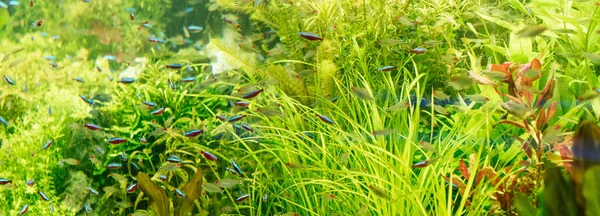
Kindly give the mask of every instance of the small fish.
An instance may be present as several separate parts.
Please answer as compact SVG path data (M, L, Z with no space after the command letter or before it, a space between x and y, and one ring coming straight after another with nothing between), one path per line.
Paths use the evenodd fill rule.
M449 96L442 91L435 91L434 89L433 94L433 96L437 99L441 100L445 100L449 98Z
M34 24L35 22L34 27L41 27L43 24L43 19L39 19L36 23L35 21Z
M169 79L168 78L169 85L172 90L176 90L177 87L176 86L174 82Z
M235 115L237 116L233 116L227 119L227 122L231 123L236 122L240 120L245 117L247 116L245 115Z
M178 64L174 63L175 64L170 64L166 65L167 68L172 69L179 69L183 67L182 64Z
M248 131L253 132L254 132L254 128L253 130L249 125L243 123L241 124L242 128L243 128Z
M42 150L46 150L47 149L53 144L54 140L55 139L50 139L52 140L48 140L42 147Z
M351 90L353 94L359 98L359 99L364 100L374 101L375 99L366 90L354 87L351 87Z
M420 141L420 143L419 143L421 146L422 147L426 150L433 152L437 151L436 150L429 142L424 141Z
M256 111L261 113L266 116L280 116L281 114L281 110L280 112L279 106L269 106L265 107L257 108L257 110Z
M100 164L100 161L93 155L90 156L90 161L94 164L96 164L94 165Z
M51 55L47 55L49 56L44 56L44 59L47 60L52 61L56 60L56 57Z
M55 213L55 209L52 203L49 205L50 211L51 213Z
M187 83L196 81L198 79L195 77L185 77L184 79L183 77L181 81Z
M409 107L411 105L407 102L401 102L403 101L399 102L387 108L388 111L394 112L403 110Z
M203 27L199 26L195 26L191 25L193 26L189 26L186 28L190 31L189 32L193 33L197 33L203 30Z
M119 83L128 84L130 84L136 81L134 78L123 78L119 80Z
M314 34L306 32L299 32L299 35L304 38L312 41L320 40L321 41L324 39Z
M167 180L167 176L163 175L159 175L158 178L159 179L164 182Z
M268 200L268 194L266 193L264 193L262 197L262 202L267 202Z
M128 159L126 154L123 150L123 153L122 151L120 155L121 157L121 161L127 161Z
M130 20L135 20L135 17L133 13L130 13L129 16L130 16Z
M322 199L326 202L333 200L336 198L335 194L327 193L325 194L323 194Z
M475 95L466 95L467 98L472 101L478 103L482 103L482 104L487 102L488 101L490 100L486 97L478 94L473 94Z
M415 163L410 167L415 168L423 168L429 165L437 160L437 158L432 159L423 161L420 161Z
M4 178L0 178L0 185L5 185L11 183L11 185L13 181L11 180L9 180Z
M335 124L335 122L331 119L328 117L324 115L318 114L317 112L316 116L322 121L329 124Z
M99 195L99 192L96 190L88 186L87 189L88 192L97 196Z
M130 162L130 168L134 170L140 170L140 168L136 163L132 162ZM141 162L143 162L142 160ZM134 168L131 168L132 167Z
M241 181L239 180L227 178L223 179L222 179L216 182L216 184L226 189L235 187L237 185L241 184Z
M147 140L144 138L139 138L140 142L143 144L147 144Z
M181 191L182 190L176 189L174 191L178 197L183 198L187 195Z
M9 84L11 85L15 85L16 83L16 82L6 75L3 76L5 81Z
M227 117L222 115L218 115L217 114L216 119L219 119L221 121L227 121Z
M58 67L58 64L55 62L50 62L49 64L54 68Z
M223 19L226 23L231 24L237 23L237 21L229 19L230 18L224 17L223 18Z
M122 166L122 164L118 163L111 163L107 165L106 164L106 168L112 170L116 170L121 168Z
M166 108L159 108L151 112L151 115L155 116L160 115L162 115L164 113L165 109Z
M83 83L84 83L84 82L83 78L77 77L72 79L76 81L78 82Z
M112 55L104 55L102 58L106 59L110 61L116 61L116 57Z
M127 142L127 140L123 138L115 137L111 138L110 137L107 141L108 143L113 144L120 144L126 142Z
M156 43L166 43L166 41L162 39L153 37L152 37L148 39L149 42ZM150 27L145 25L144 25L146 27Z
M8 126L8 121L7 121L2 117L0 115L0 123L6 124L5 125L7 128Z
M23 215L27 213L29 205L30 204L25 204L18 213L19 215Z
M91 204L86 203L84 206L84 208L86 212L87 214L88 212L88 214L93 212L93 210L90 205Z
M383 189L377 187L373 185L371 185L367 187L372 191L370 192L373 192L376 196L386 199L390 199L390 198Z
M42 200L47 201L49 201L49 197L44 193L40 191L37 192L39 196L40 196Z
M100 146L96 146L95 149L99 154L103 155L105 152Z
M137 189L138 185L137 183L134 183L130 185L126 188L127 193L132 193Z
M143 101L143 104L147 105L149 107L153 107L157 106L157 104L153 102L147 101Z
M302 168L302 164L294 162L287 162L285 165L285 166L290 168L293 169L298 169Z
M83 125L85 126L85 127L91 130L98 130L102 128L100 126L88 123Z
M339 98L339 96L336 96L334 97L329 100L331 103L335 103Z
M441 114L446 115L450 114L450 112L446 109L443 107L439 105L434 105L433 107L435 111Z
M241 202L247 200L250 196L250 194L246 194L242 195L234 200L234 202Z
M235 105L243 107L248 107L250 104L250 102L246 101L238 101L234 103Z
M217 157L211 153L205 151L201 151L201 155L202 153L204 157L208 160L212 161L216 161L217 159Z
M259 89L261 90L253 90L247 93L242 96L243 99L250 99L255 97L259 94L265 90L263 89Z
M179 156L173 155L168 158L166 160L171 163L180 163L184 162L178 157Z
M393 70L398 67L396 66L386 66L376 69L381 72L388 72Z
M380 130L377 130L372 132L373 135L376 136L382 136L389 135L395 132L395 130L393 129L384 129Z
M48 111L49 115L52 115L53 113L52 108L50 105Z
M98 72L102 72L103 71L101 67L99 66L96 67L96 68Z
M71 165L78 165L80 162L78 160L71 158L62 158L64 159L59 159L59 163L65 163Z
M517 35L518 36L522 38L529 37L534 37L541 34L548 29L547 28L547 27L543 25L532 25L534 26L529 26L524 28L516 33Z
M204 134L204 130L189 130L191 131L186 131L183 135L186 137L195 137L201 134Z
M162 165L160 169L168 172L173 171L178 169L183 165L180 163L168 163L166 164Z
M209 193L222 193L222 190L220 185L213 183L204 183L203 186L203 190Z
M35 181L33 180L28 180L28 182L27 180L25 184L30 187L34 185L35 183Z
M234 169L242 178L244 176L243 172L239 165L232 159L231 162Z
M240 175L237 171L228 167L225 168L225 169L230 172L237 175Z
M426 52L426 49L424 48L413 48L415 49L411 49L410 52L411 53L415 54L419 55L417 54L422 54Z

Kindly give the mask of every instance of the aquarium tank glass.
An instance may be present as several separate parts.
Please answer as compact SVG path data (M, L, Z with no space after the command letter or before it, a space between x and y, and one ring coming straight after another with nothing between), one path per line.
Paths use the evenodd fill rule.
M558 215L563 216L600 215L600 2L596 0L109 0L0 0L0 212L0 216L27 215L207 216L232 215L259 216L368 215L387 216L424 215Z

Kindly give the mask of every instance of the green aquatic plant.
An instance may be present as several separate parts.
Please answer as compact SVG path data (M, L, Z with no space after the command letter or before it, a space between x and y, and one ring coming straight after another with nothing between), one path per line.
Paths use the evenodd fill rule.
M582 120L577 127L574 139L573 150L573 167L570 172L570 178L564 176L559 167L554 166L546 161L548 168L545 172L544 177L545 186L538 197L538 206L532 205L524 194L517 194L515 197L515 204L517 211L520 215L594 215L598 213L598 183L597 179L598 173L597 159L599 155L598 143L600 134L600 128L594 123L590 121Z

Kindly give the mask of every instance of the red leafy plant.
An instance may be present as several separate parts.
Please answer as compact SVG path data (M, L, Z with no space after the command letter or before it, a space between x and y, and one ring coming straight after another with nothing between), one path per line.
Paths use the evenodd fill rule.
M568 170L571 164L563 161L572 159L572 153L569 147L572 143L572 138L565 136L560 136L561 129L559 125L549 125L549 120L556 114L557 101L552 101L555 82L554 73L548 75L543 89L534 88L534 82L542 78L542 64L537 58L526 64L520 65L508 62L501 64L492 64L482 73L469 72L469 77L478 84L493 86L498 95L508 100L500 106L507 112L497 124L505 124L520 128L528 135L516 134L515 138L520 144L529 159L512 165L501 170L495 170L491 167L480 168L475 174L469 174L466 163L462 159L459 166L463 179L468 180L470 176L475 175L475 185L479 184L486 178L497 190L493 197L497 202L489 211L501 210L510 215L515 214L513 202L515 192L531 195L541 186L544 167L541 158L547 158L565 166ZM461 178L453 177L452 181L462 192L466 186ZM552 159L561 156L561 161ZM561 155L558 156L553 152L557 152ZM450 178L444 177L449 182Z

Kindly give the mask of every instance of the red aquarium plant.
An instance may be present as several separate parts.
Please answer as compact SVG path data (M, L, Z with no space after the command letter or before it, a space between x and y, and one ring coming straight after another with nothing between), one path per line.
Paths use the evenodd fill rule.
M555 115L557 103L556 101L547 104L552 99L555 82L554 74L549 74L545 87L541 90L536 89L532 83L542 77L541 62L537 59L533 59L531 62L524 65L516 65L511 63L497 64L493 64L488 67L489 71L502 73L506 76L500 82L508 84L507 89L508 94L501 92L498 85L494 87L498 94L510 100L502 104L502 108L512 116L499 122L501 124L508 124L525 130L532 137L523 142L523 149L532 161L539 162L544 154L544 148L554 144L556 140L548 139L551 135L557 135L560 131L560 126L553 127L548 124L549 120Z
M469 71L470 78L479 84L492 86L500 97L508 99L500 106L507 112L498 123L512 126L522 129L527 136L523 140L521 134L514 135L516 142L520 142L523 150L529 159L500 170L495 170L490 167L486 167L470 175L475 175L476 179L475 184L480 184L484 178L497 188L494 198L497 202L497 207L510 214L514 213L513 202L515 192L531 195L541 186L541 180L543 176L544 165L541 158L558 157L553 151L558 151L563 159L553 161L568 168L570 164L561 161L572 158L571 150L567 147L573 140L565 136L561 136L561 127L557 125L551 125L550 120L555 115L558 102L552 101L556 81L553 72L543 73L541 60L536 58L530 62L522 65L512 63L494 64L488 65L487 70L480 74ZM465 169L466 165L462 161L459 167L464 178L470 178ZM546 77L543 89L537 89L538 83L542 77ZM527 175L520 174L527 171Z

